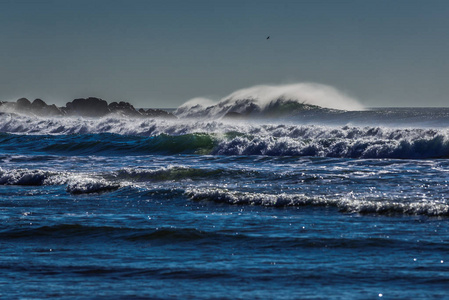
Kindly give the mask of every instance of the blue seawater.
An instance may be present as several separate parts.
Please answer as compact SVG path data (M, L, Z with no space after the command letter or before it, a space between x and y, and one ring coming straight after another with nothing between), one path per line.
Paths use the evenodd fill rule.
M370 299L447 299L449 276L449 109L374 109L360 112L310 112L286 118L249 120L233 119L190 119L174 120L109 117L97 119L79 118L44 118L6 113L0 115L0 297L6 299L52 298L65 299Z

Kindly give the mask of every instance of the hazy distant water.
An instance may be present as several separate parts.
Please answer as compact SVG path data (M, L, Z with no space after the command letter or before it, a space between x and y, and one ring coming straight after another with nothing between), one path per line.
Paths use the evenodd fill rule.
M0 298L136 298L263 299L394 298L413 299L446 298L449 279L449 202L449 109L385 109L358 112L303 112L285 119L231 120L182 119L178 120L124 119L116 117L97 119L69 118L39 118L6 114L0 116Z

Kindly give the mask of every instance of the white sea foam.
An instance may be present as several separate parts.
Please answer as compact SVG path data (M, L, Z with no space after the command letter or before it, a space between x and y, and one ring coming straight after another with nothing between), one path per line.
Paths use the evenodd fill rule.
M67 182L68 174L64 172L56 172L43 170L15 169L9 170L0 168L0 185L34 185L38 186L43 185L55 185L64 184Z

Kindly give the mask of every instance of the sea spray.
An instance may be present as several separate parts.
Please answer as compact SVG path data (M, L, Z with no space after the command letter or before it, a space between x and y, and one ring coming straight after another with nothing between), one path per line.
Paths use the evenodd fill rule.
M364 108L358 101L344 94L333 87L321 84L313 83L296 83L298 84L280 85L260 85L238 90L223 98L215 104L213 100L205 98L195 98L188 101L182 105L175 111L175 115L182 118L189 117L196 117L219 118L233 113L245 116L272 116L287 115L304 110L328 108L342 110L363 110Z

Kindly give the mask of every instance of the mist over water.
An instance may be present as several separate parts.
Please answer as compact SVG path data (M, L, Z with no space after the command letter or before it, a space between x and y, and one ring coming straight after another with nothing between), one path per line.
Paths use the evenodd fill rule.
M262 107L266 107L271 102L280 99L292 100L312 105L316 105L325 108L331 108L345 110L362 110L363 107L356 99L352 98L333 87L327 85L316 83L294 83L296 84L280 85L260 85L238 90L225 97L223 101L229 100L234 101L241 99L257 99Z

